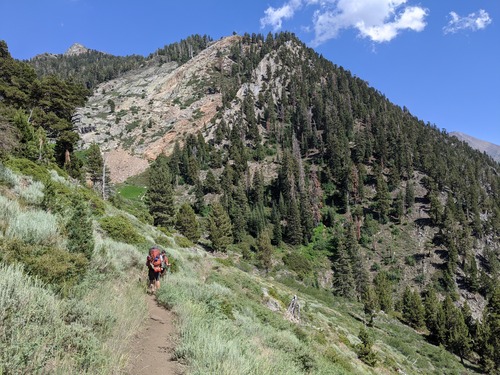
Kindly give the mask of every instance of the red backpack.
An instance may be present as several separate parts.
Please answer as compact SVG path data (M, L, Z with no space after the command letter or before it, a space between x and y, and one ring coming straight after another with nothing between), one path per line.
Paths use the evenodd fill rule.
M151 248L149 251L149 256L148 254L146 265L151 268L156 272L160 272L161 270L161 263L160 250L156 248Z

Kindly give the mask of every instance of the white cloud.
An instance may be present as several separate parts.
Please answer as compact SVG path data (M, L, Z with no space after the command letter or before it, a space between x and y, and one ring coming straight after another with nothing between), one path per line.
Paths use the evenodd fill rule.
M381 25L365 26L365 24L361 22L356 26L360 32L361 36L370 38L373 42L388 42L398 35L399 31L408 29L420 32L425 28L426 24L424 20L426 13L424 9L417 7L408 7L391 22L382 23Z
M265 11L265 17L260 19L261 27L263 28L268 25L272 26L274 31L281 29L283 19L289 19L293 17L295 13L302 5L302 0L291 0L287 3L279 8L268 7Z
M463 17L459 16L456 12L450 12L450 20L448 24L443 28L444 34L455 33L462 30L466 30L477 31L486 28L492 21L488 13L484 9L480 9L477 13L475 12Z
M387 42L393 39L403 30L421 31L426 27L425 18L428 13L427 9L417 6L406 6L407 0L290 0L279 8L269 7L265 12L265 16L261 20L262 28L270 24L275 32L282 27L283 20L291 19L303 5L316 6L312 22L315 35L312 45L318 45L338 36L342 30L353 28L359 31L360 37L367 38L375 42Z

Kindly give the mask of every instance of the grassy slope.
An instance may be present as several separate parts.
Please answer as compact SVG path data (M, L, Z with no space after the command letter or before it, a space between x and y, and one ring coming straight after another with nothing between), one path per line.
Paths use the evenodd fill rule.
M378 358L376 368L369 367L358 359L356 347L360 342L358 335L365 322L361 304L334 298L330 293L303 288L285 286L277 281L263 277L255 272L247 273L234 266L231 258L215 258L195 248L187 250L180 250L175 255L181 264L181 272L169 275L159 294L159 300L179 314L181 325L181 343L177 350L177 356L190 364L193 374L244 374L248 373L269 374L374 374L403 372L407 374L460 374L466 371L456 358L445 350L427 343L423 336L391 317L383 314L376 317L375 326L369 331L376 341L373 348ZM286 318L286 306L294 294L298 295L302 310L300 323L294 323ZM280 311L272 312L267 306L270 299L280 306Z
M445 374L462 373L466 371L455 357L442 349L428 344L422 336L390 316L379 315L370 331L375 340L373 349L377 356L377 367L369 367L357 358L358 333L364 325L362 305L334 298L330 292L304 286L288 275L286 285L276 278L263 276L241 260L237 254L216 257L197 247L182 248L175 244L176 237L170 237L106 204L105 215L125 215L147 242L133 245L113 240L100 230L95 232L96 245L92 262L86 277L64 297L27 275L19 267L2 265L0 276L0 309L7 331L0 332L3 345L0 354L2 361L1 373L42 373L49 370L56 373L117 373L126 363L125 347L144 317L145 305L137 302L142 300L143 286L137 283L138 275L144 274L143 257L149 243L163 243L179 271L168 275L158 295L159 300L179 315L181 338L175 355L188 364L191 374L388 374L400 371L409 374L426 373ZM23 233L21 229L12 230L11 216L41 212L37 207L43 194L42 186L18 179L7 173L0 187L1 203L11 214L0 217L0 246ZM65 237L59 221L65 222L63 215L55 219L56 227L41 228L36 240L64 248ZM301 305L301 322L293 322L286 318L286 308L293 295L297 295ZM272 311L270 306L278 307L280 311Z

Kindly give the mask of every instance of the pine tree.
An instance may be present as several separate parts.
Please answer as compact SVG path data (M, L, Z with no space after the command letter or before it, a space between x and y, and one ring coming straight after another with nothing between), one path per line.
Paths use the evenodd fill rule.
M149 174L149 185L146 197L147 197L147 203L155 226L170 226L174 223L175 213L175 209L173 195L173 190L168 162L167 158L164 154L160 154L155 161L151 164Z
M33 161L37 160L38 156L38 147L35 134L35 130L32 124L28 121L28 117L22 110L18 110L14 116L13 121L19 132L21 136L21 148L22 156Z
M282 240L282 235L281 216L278 208L276 204L273 203L271 215L271 221L273 225L272 244L276 246L279 246Z
M384 312L388 313L393 310L392 286L389 280L385 271L380 271L376 276L374 280L375 290L379 303L380 307Z
M483 313L483 323L481 326L479 335L480 339L480 355L484 370L488 373L497 374L500 367L500 287L496 286L494 289L486 307Z
M413 205L415 200L414 185L412 181L408 180L406 184L404 200L406 212L411 213Z
M256 171L253 177L251 193L251 201L254 206L263 206L264 204L264 181L262 173L259 169L258 171Z
M262 232L257 239L257 259L259 267L263 269L268 273L272 265L272 258L273 248L269 236L266 232Z
M368 323L366 324L370 327L373 326L373 322L379 308L379 305L377 300L377 296L373 287L373 286L369 285L366 289L364 295L363 293L362 300L365 314L368 318Z
M301 220L300 211L296 199L292 198L288 203L287 208L287 213L285 217L286 221L285 241L292 245L298 245L302 243L303 237L301 224Z
M211 241L213 250L217 252L225 252L228 246L233 243L232 230L231 222L229 216L223 207L220 203L215 203L210 207L212 208L209 217L209 238Z
M339 238L336 248L334 251L333 262L333 290L336 295L350 299L354 299L356 295L355 290L355 284L350 257L343 238Z
M93 223L89 207L86 200L79 196L75 196L72 201L74 209L73 214L67 224L68 241L67 246L69 251L83 253L88 260L90 260L93 254L94 248Z
M233 238L236 243L241 242L247 230L247 225L249 214L249 209L248 202L243 181L239 181L241 182L236 186L232 195L232 198L230 206L229 213L231 220L233 232Z
M359 336L361 343L357 345L358 357L364 362L370 366L374 367L377 361L376 354L372 350L373 343L373 339L368 330L363 327L360 331Z
M174 183L177 184L177 180L180 175L180 170L181 156L182 154L180 146L178 140L176 140L173 151L169 159L169 163L170 171L172 175Z
M399 191L397 196L393 203L393 215L398 219L399 223L401 223L403 219L404 213L404 199L402 191Z
M198 224L195 213L191 206L187 203L183 203L179 209L176 216L176 222L175 226L179 231L181 233L192 242L197 242L200 236L199 224Z
M467 283L468 287L471 292L476 293L479 289L479 273L475 257L474 255L470 255L466 260L466 264L465 271Z
M416 329L422 328L425 324L425 310L421 300L420 295L416 292L412 291L408 285L404 292L403 296L402 307L402 311L403 319L412 327Z
M432 190L429 194L430 206L431 206L429 214L435 225L442 225L442 218L443 214L442 212L443 210L442 205L438 198L436 193Z
M437 295L434 289L430 288L425 294L424 304L425 316L425 322L428 330L432 339L437 342L438 340L438 317L441 306L437 297Z
M391 198L388 189L387 184L382 174L378 174L377 183L376 194L374 199L380 222L385 223L388 221L388 216L391 203Z
M93 143L87 151L86 171L90 179L95 190L102 193L103 184L102 186L103 179L103 175L104 161L100 148L97 144ZM109 177L107 179L109 182Z
M460 309L454 306L452 306L449 310L445 310L447 322L447 337L446 341L448 349L458 355L461 359L462 365L464 362L464 358L466 358L470 352L472 343L468 328L465 322L464 318Z

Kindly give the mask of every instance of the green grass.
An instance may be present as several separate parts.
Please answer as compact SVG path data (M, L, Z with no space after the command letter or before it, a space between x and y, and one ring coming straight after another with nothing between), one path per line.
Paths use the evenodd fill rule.
M188 374L392 374L400 370L407 374L451 374L474 373L473 369L465 369L456 357L439 347L429 344L424 337L389 315L379 314L370 333L374 339L373 351L377 357L377 365L371 368L358 358L356 347L360 342L358 335L364 324L363 304L335 297L330 291L318 288L296 276L301 272L307 276L323 264L313 262L311 256L323 250L312 247L301 249L300 257L287 259L297 271L281 268L268 275L261 273L247 262L242 267L237 253L229 253L225 258L216 258L197 247L184 248L175 234L158 230L117 209L87 193L85 199L93 202L94 221L102 224L94 230L95 249L84 275L76 277L63 293L53 287L71 267L63 268L66 257L71 258L64 245L67 240L63 225L69 218L71 200L60 200L61 207L56 214L42 211L37 207L36 199L24 198L16 189L23 177L2 170L0 196L0 249L2 256L9 255L24 247L40 262L47 258L47 270L39 263L6 261L0 267L0 373L110 374L123 373L127 362L126 346L145 318L144 286L136 281L146 274L144 262L149 243L161 242L178 271L167 275L157 296L160 302L175 312L178 317L180 336L174 355L188 365ZM144 175L122 187L122 205L142 204L141 198ZM296 323L287 319L286 308L293 295L297 295L301 306L301 321ZM41 269L46 279L33 277L32 266ZM54 256L61 259L61 267L56 270L50 268ZM276 299L280 311L273 311L267 304ZM58 177L57 184L64 185L69 196L74 191ZM404 240L405 232L393 233L396 241ZM305 259L311 262L304 270L300 263ZM397 254L402 262L408 254ZM41 189L35 186L33 196ZM400 277L394 268L394 277Z
M115 241L102 234L95 233L95 250L90 263L81 253L71 253L66 250L67 233L64 228L72 211L70 199L62 199L59 193L57 214L40 210L37 203L44 194L40 184L0 165L0 368L0 374L111 374L122 373L126 365L126 353L130 338L145 318L144 288L137 283L139 273L143 268L143 254L133 245ZM86 193L83 199L92 201L95 216L111 208L83 188L74 189L74 185L65 180L56 172L47 173L57 186L66 188L65 194L72 195L78 190ZM26 171L42 175L38 169L29 163L16 163ZM148 233L149 237L160 234L151 228Z
M147 189L144 186L126 185L119 188L118 192L123 198L135 200L140 200L143 196Z

